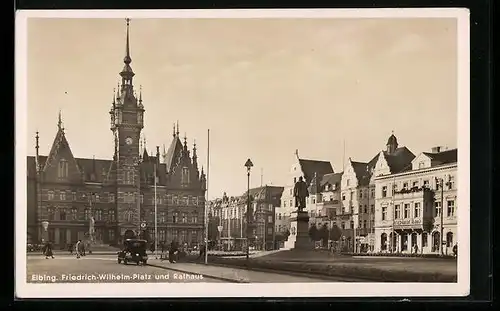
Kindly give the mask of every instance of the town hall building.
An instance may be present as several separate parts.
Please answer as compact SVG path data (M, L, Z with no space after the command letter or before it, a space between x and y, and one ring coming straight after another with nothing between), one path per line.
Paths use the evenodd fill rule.
M35 135L35 156L27 156L27 222L28 243L39 243L47 240L60 247L92 236L96 244L116 245L128 237L141 237L150 241L154 240L155 214L155 197L157 210L158 242L168 242L175 240L181 243L195 244L203 241L206 179L203 169L199 170L195 143L192 149L188 147L187 139L179 137L179 125L175 126L171 145L160 154L160 147L156 147L155 154L148 154L145 144L141 140L145 110L141 90L137 96L133 83L134 73L130 65L132 61L129 46L129 22L127 19L126 48L120 86L111 103L110 116L110 126L114 139L114 151L111 159L77 158L72 152L59 114L57 133L48 156L39 155L39 132Z

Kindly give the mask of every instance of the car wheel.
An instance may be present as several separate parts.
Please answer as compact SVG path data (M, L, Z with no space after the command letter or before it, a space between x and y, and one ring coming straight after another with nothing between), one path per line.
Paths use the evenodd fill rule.
M118 264L121 264L121 260L119 258L118 260Z
M124 259L124 264L127 265L128 264L128 260L126 259Z

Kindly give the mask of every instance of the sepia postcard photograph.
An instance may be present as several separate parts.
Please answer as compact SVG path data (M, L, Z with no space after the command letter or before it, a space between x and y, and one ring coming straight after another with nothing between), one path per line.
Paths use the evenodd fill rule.
M17 298L196 297L401 297L468 296L470 283L469 187L469 11L458 9L191 10L119 11L18 11L16 15L16 93L15 294Z

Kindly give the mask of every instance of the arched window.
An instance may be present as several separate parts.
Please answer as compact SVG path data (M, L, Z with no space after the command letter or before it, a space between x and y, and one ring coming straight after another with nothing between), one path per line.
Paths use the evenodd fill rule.
M436 251L439 250L440 246L440 236L439 232L434 232L432 236L433 243L432 247L432 251Z
M186 184L190 182L189 179L189 168L187 167L183 167L182 170L181 183Z
M428 245L428 234L425 232L423 232L421 237L422 239L422 247L427 247Z
M61 159L59 162L58 167L58 177L61 178L67 178L68 176L68 163L65 159Z
M382 251L387 250L388 244L387 235L386 233L382 233L381 236L381 249Z
M446 236L446 243L447 247L449 247L453 246L453 234L452 232L448 232Z

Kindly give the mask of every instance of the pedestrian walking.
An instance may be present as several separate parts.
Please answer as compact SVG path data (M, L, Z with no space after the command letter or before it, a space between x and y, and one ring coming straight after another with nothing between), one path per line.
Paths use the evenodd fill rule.
M176 263L176 258L178 251L179 244L178 246L178 244L174 239L171 243L169 251L169 262L172 263Z
M203 244L199 246L201 247L200 248L199 255L197 259L198 261L200 258L204 258L206 252L206 248L205 244Z
M416 244L414 244L414 253L417 254L418 254L418 245Z
M458 246L459 245L455 244L452 250L455 257L457 257L458 251Z
M76 258L79 259L81 255L80 250L81 252L81 240L78 240L76 244L75 243L75 248Z
M47 242L44 247L43 252L47 260L50 256L53 260L54 259L53 252L53 250L51 242Z

